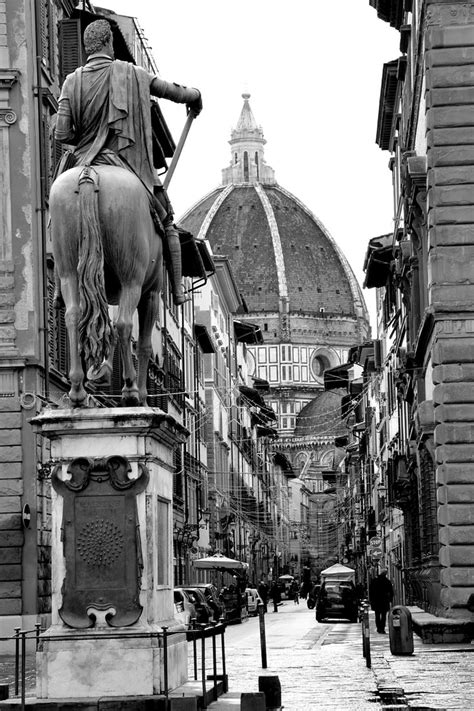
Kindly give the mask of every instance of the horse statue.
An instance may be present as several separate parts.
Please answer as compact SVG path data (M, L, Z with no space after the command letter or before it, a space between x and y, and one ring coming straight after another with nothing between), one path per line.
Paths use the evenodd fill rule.
M51 186L50 199L51 237L56 268L65 305L65 317L70 353L69 396L72 407L84 406L87 402L84 365L89 380L101 382L111 377L114 348L118 340L121 349L123 372L122 404L128 406L145 405L147 397L147 370L152 351L151 334L158 312L163 280L163 247L161 238L156 232L146 188L135 174L124 168L108 165L82 166L71 168L60 174ZM134 311L138 309L138 374L133 362L131 347L132 326ZM117 306L113 324L109 315L109 304Z

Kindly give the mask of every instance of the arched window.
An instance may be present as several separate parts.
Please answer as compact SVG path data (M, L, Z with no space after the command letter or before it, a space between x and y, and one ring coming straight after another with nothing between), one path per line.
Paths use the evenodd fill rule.
M238 162L238 155L236 151L234 154L234 163L237 164Z
M244 159L244 182L249 182L249 165L248 154L246 150L243 157Z
M259 183L259 159L258 152L255 152L255 158L256 172L257 180Z

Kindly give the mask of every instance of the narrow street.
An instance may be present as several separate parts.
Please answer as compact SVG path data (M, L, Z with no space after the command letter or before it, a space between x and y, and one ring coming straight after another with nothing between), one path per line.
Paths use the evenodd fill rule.
M320 624L316 622L314 610L309 610L303 599L298 606L289 601L284 601L275 614L270 603L265 619L268 669L261 669L259 623L258 618L253 617L243 624L230 626L226 633L226 652L230 691L252 692L258 690L258 677L278 675L282 690L282 703L287 711L309 711L313 709L378 709L374 672L367 668L362 654L361 625L338 621ZM372 647L374 651L388 649L389 644L388 635L372 635Z

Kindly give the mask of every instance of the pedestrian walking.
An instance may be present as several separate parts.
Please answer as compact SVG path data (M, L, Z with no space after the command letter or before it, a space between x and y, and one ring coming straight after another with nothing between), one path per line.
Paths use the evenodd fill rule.
M293 599L294 603L299 605L299 586L298 581L294 580L291 585L290 589L290 593Z
M278 605L281 601L281 594L280 589L277 582L275 581L274 581L271 586L270 591L270 596L273 600L274 612L278 612Z
M392 584L387 577L387 569L382 569L377 577L372 580L369 587L369 599L371 608L375 613L376 628L378 633L385 634L386 617L393 600L393 588Z

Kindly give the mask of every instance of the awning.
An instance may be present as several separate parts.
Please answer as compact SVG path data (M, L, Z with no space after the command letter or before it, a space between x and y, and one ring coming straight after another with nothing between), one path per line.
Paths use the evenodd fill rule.
M353 367L354 363L349 362L327 370L324 373L324 386L325 390L330 390L342 388L348 388L349 378L349 372Z
M270 392L270 386L268 380L256 377L253 377L253 379L254 387L258 390L266 393Z
M195 337L204 353L215 353L216 349L213 341L205 325L200 324L196 323L194 327Z
M275 465L280 466L284 474L288 477L297 478L297 474L295 473L291 464L287 457L281 452L278 452L273 455L273 461Z
M242 385L239 387L240 395L242 396L249 406L256 406L262 408L266 407L265 402L257 389Z
M258 425L256 428L256 433L257 437L267 437L278 438L278 433L276 429L269 427L262 426Z
M254 344L259 344L263 343L263 336L260 327L257 325L246 321L234 320L234 328L236 339L240 342Z
M364 288L383 287L386 283L390 272L391 264L393 260L393 234L387 234L370 240L365 259L364 267L365 275Z
M193 234L179 227L178 229L181 247L182 273L184 277L190 277L206 279L207 275L205 267L202 259L200 250Z

